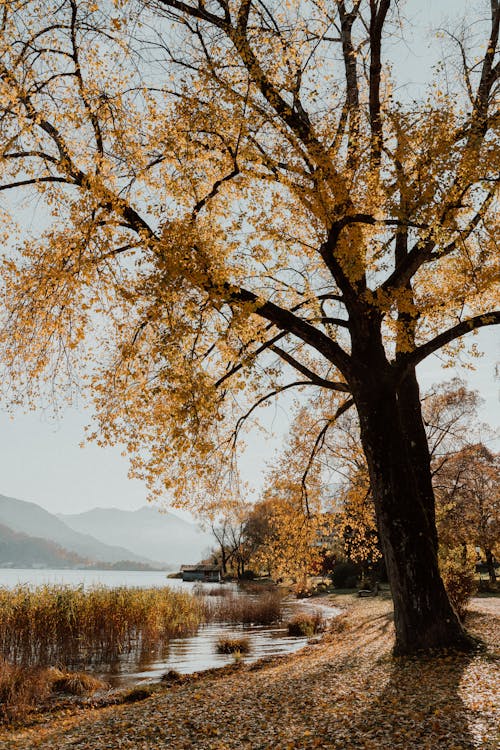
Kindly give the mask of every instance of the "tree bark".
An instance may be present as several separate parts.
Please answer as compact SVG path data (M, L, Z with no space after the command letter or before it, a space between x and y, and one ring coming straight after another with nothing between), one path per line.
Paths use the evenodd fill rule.
M361 437L368 464L379 532L393 598L396 636L395 653L405 654L442 648L472 649L474 642L466 633L450 603L439 572L437 553L437 535L434 518L434 498L425 474L430 478L427 443L424 449L421 443L423 433L417 420L423 420L415 399L417 393L416 382L407 382L403 388L397 385L387 362L379 367L364 368L362 375L355 384L354 396L360 420ZM410 401L401 402L408 397L408 393L413 394Z
M397 398L402 428L405 434L406 441L412 465L419 468L414 473L418 491L424 508L428 517L429 527L437 556L438 546L438 541L435 516L435 499L432 481L431 460L422 412L419 387L414 367L405 377L398 387Z
M486 564L490 581L491 583L495 584L497 579L494 562L492 553L491 549L485 549L485 554Z

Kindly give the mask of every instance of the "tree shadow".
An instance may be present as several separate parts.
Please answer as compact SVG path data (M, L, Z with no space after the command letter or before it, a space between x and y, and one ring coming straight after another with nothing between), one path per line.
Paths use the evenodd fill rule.
M390 677L384 688L354 724L351 728L353 747L371 747L370 740L377 743L380 748L414 748L420 750L427 748L445 748L457 750L473 750L479 746L474 740L468 718L471 714L460 695L460 684L464 673L473 657L465 654L451 654L429 658L399 658L383 657L382 661L391 660Z

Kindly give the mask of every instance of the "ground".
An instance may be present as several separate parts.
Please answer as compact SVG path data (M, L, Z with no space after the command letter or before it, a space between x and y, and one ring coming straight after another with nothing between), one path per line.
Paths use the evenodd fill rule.
M390 655L393 633L390 601L382 598L362 599L343 597L331 602L348 608L321 642L312 644L298 654L256 666L243 666L232 673L211 674L174 684L140 702L55 716L34 726L0 731L0 749L25 750L29 748L97 750L305 750L310 748L382 750L442 750L496 749L499 745L497 700L500 693L499 653L495 650L500 630L500 599L474 599L468 617L467 628L487 642L487 649L470 656L445 655L432 659L395 659Z

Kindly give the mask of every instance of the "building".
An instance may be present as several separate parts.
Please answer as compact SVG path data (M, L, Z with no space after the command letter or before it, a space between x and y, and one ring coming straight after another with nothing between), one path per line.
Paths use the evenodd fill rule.
M180 571L181 572L183 581L221 582L221 572L219 567L215 566L199 564L201 565L182 565Z

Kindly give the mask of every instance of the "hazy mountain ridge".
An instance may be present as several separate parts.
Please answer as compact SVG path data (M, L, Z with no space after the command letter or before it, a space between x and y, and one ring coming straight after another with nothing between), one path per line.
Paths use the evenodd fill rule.
M88 566L90 561L72 552L49 540L14 531L5 525L0 524L0 567L56 567L71 568L77 566Z
M0 495L0 523L12 531L39 540L43 539L54 543L69 553L75 553L78 557L97 562L115 563L127 560L133 562L154 564L153 560L147 556L137 554L123 547L111 545L86 534L76 531L55 515L50 513L37 504Z
M91 535L97 539L124 546L140 555L147 555L161 562L176 565L195 562L204 557L214 541L210 534L202 531L193 524L169 512L162 512L155 506L144 506L138 510L130 511L113 508L96 508L79 514L59 514L59 518L74 530Z

